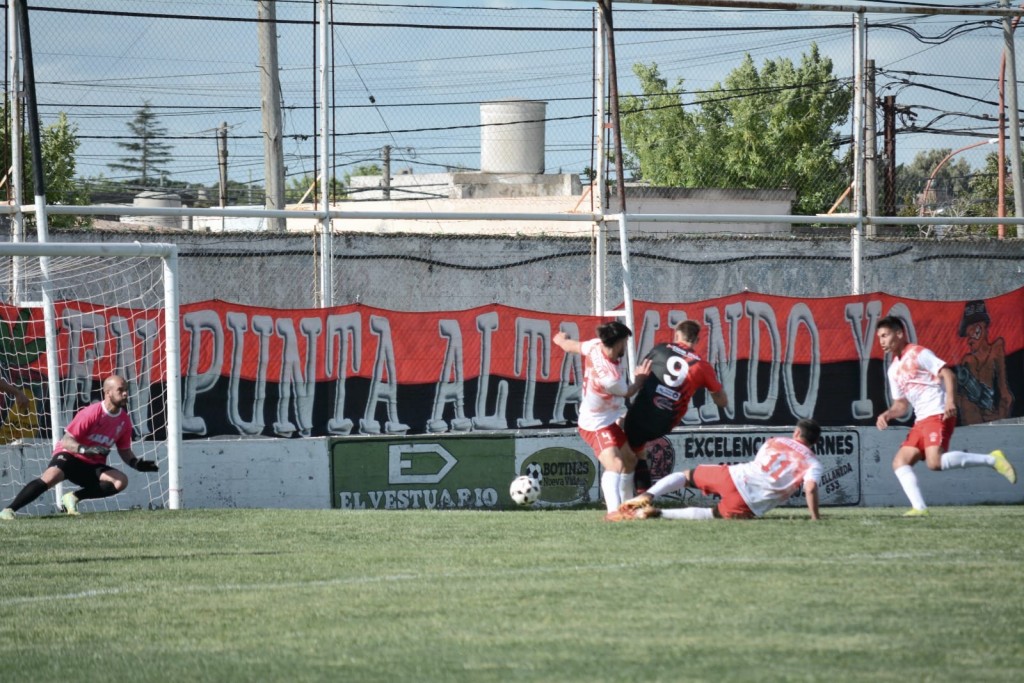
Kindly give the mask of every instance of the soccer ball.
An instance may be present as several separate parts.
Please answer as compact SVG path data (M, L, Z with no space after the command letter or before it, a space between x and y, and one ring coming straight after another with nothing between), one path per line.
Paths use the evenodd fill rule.
M525 470L525 475L531 478L539 485L543 483L543 474L541 465L535 462L527 463Z
M511 483L509 491L512 499L517 505L526 506L531 505L537 501L541 491L539 483L527 475L523 475L514 479Z

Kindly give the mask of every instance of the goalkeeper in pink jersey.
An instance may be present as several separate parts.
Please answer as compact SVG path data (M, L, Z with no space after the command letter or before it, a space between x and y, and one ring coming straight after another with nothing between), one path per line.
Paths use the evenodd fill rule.
M662 517L669 519L708 520L719 518L734 519L748 519L760 517L788 500L803 487L807 506L813 520L820 519L818 489L823 471L822 465L812 451L821 434L820 426L815 420L801 419L790 437L773 437L766 440L752 461L734 465L699 465L691 471L673 473L659 480L645 493L623 503L618 510L622 520ZM696 487L705 493L719 495L722 500L713 508L690 507L678 509L660 509L653 506L651 501L658 496L688 487Z
M158 470L157 462L137 458L132 450L132 423L127 409L128 399L127 383L122 377L114 375L103 380L103 400L79 410L66 429L65 434L55 448L49 465L40 477L26 484L8 507L0 511L0 520L11 520L15 518L15 512L33 501L61 481L68 480L80 486L78 491L65 493L61 501L68 515L78 515L78 503L83 500L109 497L125 489L129 480L125 474L107 464L108 453L115 447L124 463L141 472L154 472Z

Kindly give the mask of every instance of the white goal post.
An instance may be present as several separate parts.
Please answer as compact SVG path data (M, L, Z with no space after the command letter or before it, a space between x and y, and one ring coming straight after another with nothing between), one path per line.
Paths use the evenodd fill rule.
M0 505L7 504L26 483L39 476L50 460L50 451L77 410L99 399L104 376L121 374L129 385L129 408L134 426L133 449L138 457L158 461L161 471L149 475L126 468L114 452L107 462L130 476L127 489L111 498L83 501L81 510L148 508L180 509L180 328L176 245L164 243L84 243L20 242L0 244L0 377L19 388L30 398L28 411L20 409L13 395L0 394ZM58 509L59 486L55 496L43 496L24 510L42 514Z

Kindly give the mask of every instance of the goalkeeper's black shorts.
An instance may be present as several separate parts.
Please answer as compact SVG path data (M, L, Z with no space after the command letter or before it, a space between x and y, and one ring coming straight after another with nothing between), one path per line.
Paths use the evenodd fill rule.
M64 475L65 479L84 488L88 488L98 484L100 475L113 468L106 464L97 465L85 462L71 454L62 452L54 455L48 466L58 468Z

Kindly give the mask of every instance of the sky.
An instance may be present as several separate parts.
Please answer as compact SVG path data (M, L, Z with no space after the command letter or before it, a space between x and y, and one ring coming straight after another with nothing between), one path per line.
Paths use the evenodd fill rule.
M381 148L391 146L392 169L425 173L479 166L480 103L510 98L546 101L546 172L580 172L593 165L593 25L597 18L594 3L577 0L459 0L362 2L348 0L331 4L330 77L332 141L329 147L331 171L338 178L366 164L381 164ZM78 175L120 177L109 165L128 153L117 145L129 141L127 124L145 101L152 106L174 155L165 168L173 179L210 185L217 183L217 128L228 126L229 176L236 182L263 184L259 73L254 0L36 0L29 2L40 117L46 126L64 111L79 134ZM994 136L1002 33L997 23L967 16L920 17L902 14L868 14L868 55L878 67L878 97L891 93L905 110L897 128L922 127L935 132L901 132L897 139L897 161L908 162L919 152L939 148L952 149ZM705 89L722 80L749 53L757 65L780 56L798 61L813 41L834 63L836 75L847 78L853 73L851 13L730 10L614 2L620 93L639 92L631 65L656 63L670 84L681 78L686 91ZM319 164L316 4L310 0L277 0L277 12L287 174L294 179L313 174ZM963 153L974 167L981 164L988 146ZM948 1L942 5L972 7L979 3Z

